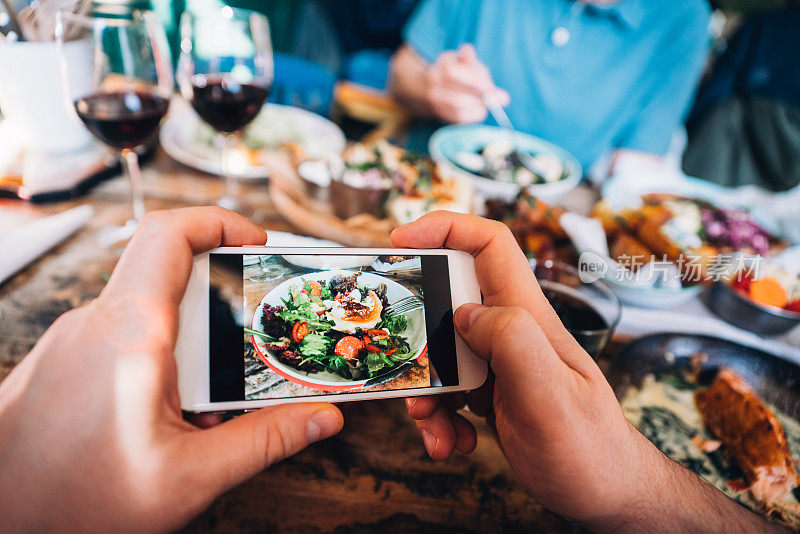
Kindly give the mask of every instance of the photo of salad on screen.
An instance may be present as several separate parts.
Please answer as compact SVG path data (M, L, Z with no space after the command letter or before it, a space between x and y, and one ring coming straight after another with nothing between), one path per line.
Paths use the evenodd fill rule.
M335 269L301 274L282 279L279 284L267 291L254 309L251 325L245 329L257 357L264 365L263 372L278 376L297 385L326 392L350 391L382 385L403 375L424 363L425 373L415 373L417 384L403 381L404 387L426 387L431 384L427 367L427 344L422 296L420 292L379 273L356 270ZM253 399L255 392L245 392Z

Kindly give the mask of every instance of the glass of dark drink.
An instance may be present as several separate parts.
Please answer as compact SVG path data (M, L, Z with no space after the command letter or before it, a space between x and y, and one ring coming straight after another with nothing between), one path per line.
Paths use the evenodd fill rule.
M236 142L235 134L242 131L260 112L269 94L273 79L273 57L268 19L257 12L224 6L219 8L184 13L180 23L181 53L177 73L181 93L202 119L218 132L221 170L225 177L225 191L217 205L234 210L240 209L241 205L238 195L238 180L230 164L233 149Z
M561 262L547 261L538 262L532 260L531 265L543 292L565 327L595 361L602 353L611 338L620 320L622 308L620 302L607 283L601 280L588 283L581 280L577 269Z
M146 11L133 11L129 17L111 18L60 12L56 16L56 36L62 73L62 86L68 108L74 111L90 132L103 143L120 151L122 161L130 180L133 217L122 226L109 227L102 230L97 243L107 246L130 237L145 213L143 185L136 149L154 139L161 120L166 113L174 85L170 55L164 30L154 13ZM93 56L79 62L62 54L65 36L77 36L88 41L87 54ZM81 69L80 73L67 71Z

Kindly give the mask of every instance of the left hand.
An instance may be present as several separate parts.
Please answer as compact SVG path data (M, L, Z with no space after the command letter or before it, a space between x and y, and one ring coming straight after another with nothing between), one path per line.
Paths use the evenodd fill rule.
M0 385L0 532L88 531L141 532L175 530L205 508L219 494L249 478L271 464L339 431L343 422L340 410L327 403L288 404L259 410L205 431L182 419L177 384L177 370L173 355L178 327L178 309L191 271L192 256L221 245L264 244L265 232L233 212L213 207L149 213L123 254L106 288L95 301L63 315L49 328L29 354Z

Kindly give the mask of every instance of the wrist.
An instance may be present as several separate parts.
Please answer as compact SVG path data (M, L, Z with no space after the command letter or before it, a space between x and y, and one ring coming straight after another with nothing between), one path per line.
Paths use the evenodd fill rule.
M625 461L626 482L618 487L623 488L609 505L605 512L583 523L586 528L599 532L633 533L644 532L723 532L727 533L766 532L781 532L778 527L740 505L684 467L668 458L651 442L629 424L635 454Z
M657 518L660 509L658 485L664 484L666 463L671 462L653 444L626 421L625 427L618 451L616 473L612 473L614 480L601 489L603 497L599 502L603 504L587 517L578 519L583 526L590 530L600 532L637 532L653 530L652 520Z

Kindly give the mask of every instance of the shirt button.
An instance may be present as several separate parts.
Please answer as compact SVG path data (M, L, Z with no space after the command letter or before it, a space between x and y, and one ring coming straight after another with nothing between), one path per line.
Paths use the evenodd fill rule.
M551 37L551 43L557 47L562 47L568 44L570 40L570 34L568 29L562 26L557 28L552 32Z

